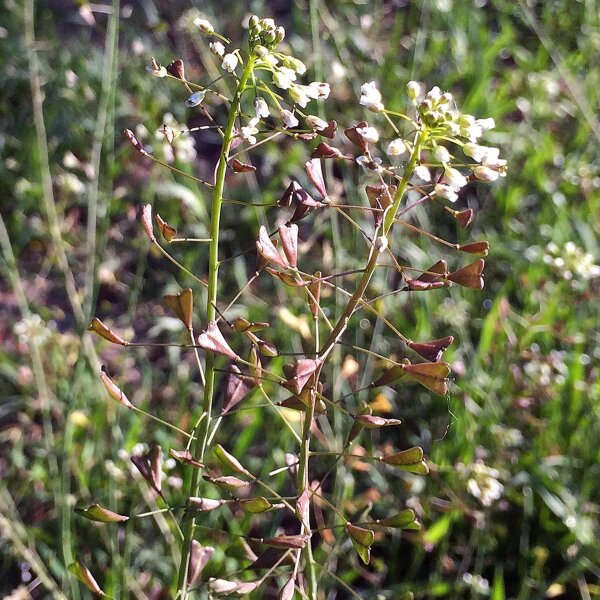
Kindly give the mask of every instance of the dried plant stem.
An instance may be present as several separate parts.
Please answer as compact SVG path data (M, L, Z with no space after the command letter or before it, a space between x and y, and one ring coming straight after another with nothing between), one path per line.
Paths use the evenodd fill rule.
M207 320L212 321L216 319L217 290L219 261L218 257L221 211L225 178L231 143L233 139L235 122L240 106L241 97L252 74L256 57L250 54L245 65L232 101L227 123L225 127L221 152L217 168L213 190L211 220L207 309ZM195 442L193 446L193 454L196 459L203 463L208 438L215 384L215 366L213 353L206 351L205 380L203 403L203 413L207 416L200 421L194 432ZM184 600L188 597L187 583L190 554L195 525L195 518L190 518L183 523L184 537L178 579L179 599ZM200 482L201 469L193 469L189 492L189 496L197 496Z

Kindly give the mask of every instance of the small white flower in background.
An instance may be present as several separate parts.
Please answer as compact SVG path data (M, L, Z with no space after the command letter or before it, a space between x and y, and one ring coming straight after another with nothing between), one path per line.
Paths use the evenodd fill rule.
M573 242L569 240L562 249L552 242L546 246L546 252L543 258L544 262L553 267L562 278L568 281L575 279L587 281L600 277L600 265L594 264L594 258L591 253L587 253Z
M289 94L295 104L299 105L301 108L305 108L311 99L305 90L306 86L295 85L291 85L289 89Z
M467 178L459 171L457 169L450 167L446 167L444 171L444 183L448 186L457 191L466 186L468 182Z
M373 112L380 112L384 109L384 105L382 102L382 97L380 91L378 90L374 81L361 85L361 91L360 104Z
M234 72L238 64L239 60L236 54L232 53L227 53L223 58L221 67L230 73Z
M307 123L314 131L322 131L328 127L328 122L318 117L318 116L309 115L305 118Z
M451 158L449 151L443 146L436 146L433 152L433 155L436 161L443 163L447 163L450 162Z
M299 126L299 121L291 111L282 108L281 113L281 117L284 123L285 127L290 128Z
M422 85L417 82L412 80L407 83L407 94L410 99L414 101L421 95L422 91Z
M266 118L270 116L269 108L265 99L261 97L257 97L254 102L255 112L257 118Z
M215 42L210 42L209 44L209 48L212 53L217 56L222 58L224 56L225 52L225 47L221 42L217 41Z
M458 465L458 469L464 476L469 477L467 484L467 491L473 496L478 499L483 506L489 507L501 497L505 487L499 481L500 474L498 470L486 466L482 461L479 460L467 467L463 465Z
M382 160L378 157L371 159L368 157L363 155L356 158L356 162L367 171L378 171L378 172L382 170Z
M292 85L292 80L284 73L280 70L276 70L273 74L272 80L275 85L281 89L289 89Z
M18 338L20 343L26 344L33 343L41 345L45 343L49 338L51 334L51 329L42 319L39 314L32 314L29 316L24 318L16 323L13 328L15 334ZM54 322L50 322L50 326L54 326Z
M388 144L386 152L389 156L401 156L407 152L407 147L405 143L402 139L398 138L393 140Z
M200 105L204 101L206 94L205 90L194 92L194 93L187 98L184 103L186 107L191 108Z
M494 119L490 117L491 118L477 119L475 122L476 125L481 128L482 132L486 132L494 128L495 128L495 121Z
M435 193L438 197L444 198L452 202L456 202L458 198L455 190L451 187L447 185L441 184L436 184L434 189Z
M254 145L257 141L255 135L259 133L259 130L255 127L259 120L256 118L254 118L249 121L247 125L241 128L241 135L242 139L246 140L250 145Z
M416 177L425 182L431 182L431 174L428 168L424 165L419 165L414 168L414 173Z
M194 26L196 26L201 31L206 34L211 34L215 32L214 28L210 22L206 19L196 18L193 22Z
M464 583L471 587L476 593L484 595L489 595L489 584L488 580L479 575L473 575L469 573L464 573L463 578Z
M377 143L379 140L379 133L375 128L370 126L365 126L367 127L362 127L356 128L356 132L366 141L372 143Z

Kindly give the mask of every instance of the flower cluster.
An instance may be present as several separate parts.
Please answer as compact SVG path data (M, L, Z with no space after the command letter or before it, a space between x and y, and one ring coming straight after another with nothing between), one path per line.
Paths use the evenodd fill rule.
M594 257L580 248L574 242L570 241L564 245L562 249L554 243L549 243L546 247L543 262L549 265L564 279L568 281L580 279L586 281L600 277L600 265L594 264Z
M488 507L490 506L501 497L505 487L499 481L500 474L498 470L486 466L482 461L479 460L469 466L465 466L461 464L457 465L459 471L464 477L468 477L467 486L467 491L480 502L483 506Z

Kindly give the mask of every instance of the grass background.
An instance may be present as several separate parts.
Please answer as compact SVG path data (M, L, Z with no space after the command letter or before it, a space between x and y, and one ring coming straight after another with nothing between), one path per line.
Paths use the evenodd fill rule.
M201 10L225 35L240 41L245 11L274 17L286 27L290 46L308 65L311 78L332 82L333 94L322 113L344 124L364 117L357 100L361 82L376 80L388 105L404 107L404 84L412 78L453 92L462 111L495 118L498 127L488 137L509 161L509 175L498 185L473 189L459 201L478 213L469 240L486 239L491 243L483 292L455 289L386 304L398 327L416 339L453 334L458 338L446 357L454 366L454 384L446 400L409 386L387 399L406 426L393 443L423 445L433 469L430 477L383 480L377 474L342 468L334 497L348 508L360 509L374 495L383 507L414 505L425 527L423 536L390 536L375 543L372 564L363 569L340 540L331 567L364 598L396 598L409 589L419 598L591 598L600 596L599 500L600 419L598 279L588 281L578 270L586 259L572 256L573 279L543 260L547 243L554 242L564 258L569 240L600 263L599 69L600 9L595 1L510 2L506 1L292 2L202 3ZM96 378L99 363L107 363L134 403L188 428L200 395L192 357L177 349L123 352L83 334L90 317L97 314L127 336L157 341L180 340L180 329L161 307L161 295L194 283L150 251L137 223L135 207L148 201L188 235L206 236L207 196L184 180L143 162L122 139L120 130L141 124L154 133L168 111L181 123L195 124L183 107L184 89L149 76L143 69L153 54L162 64L183 57L193 80L210 80L205 41L187 29L192 3L147 1L128 5L4 2L0 33L0 53L3 57L0 148L1 265L0 384L0 593L29 585L32 597L85 598L88 594L65 569L81 553L107 592L115 597L166 598L175 552L167 519L140 520L120 529L81 521L72 508L95 501L124 513L146 511L160 505L128 465L127 455L139 443L174 444L169 431L109 404ZM230 449L264 472L281 465L285 447L267 412L257 411L228 419L222 434ZM272 148L257 153L257 178L230 185L230 196L273 203L289 176L301 177L306 147ZM348 251L333 253L331 266L351 266L360 241L343 223L317 218L313 226L324 254L343 237ZM464 468L478 460L498 470L503 497L487 508L469 493ZM225 211L225 253L247 247L267 212ZM243 566L241 550L215 532L210 538L219 548L207 574L230 573ZM197 138L198 159L177 166L210 178L219 143L208 135ZM404 256L424 265L445 256L441 249L406 234ZM357 322L348 337L362 346L375 334L374 348L389 348L391 342L373 322ZM447 218L422 212L418 220L446 239L466 239ZM252 319L264 315L264 294L282 290L262 287L235 310ZM200 274L206 259L202 247L176 247L177 259ZM243 285L247 267L240 257L223 276L227 290ZM331 598L350 597L340 581L326 579ZM281 324L272 332L275 343L290 338L289 328ZM465 574L486 578L489 587L475 585ZM298 317L302 308L292 296L288 308ZM210 526L223 527L222 517L210 515ZM275 597L269 586L254 597ZM249 522L226 524L242 532ZM340 348L338 377L347 352ZM302 338L294 333L292 344L300 350ZM342 392L354 382L341 378Z

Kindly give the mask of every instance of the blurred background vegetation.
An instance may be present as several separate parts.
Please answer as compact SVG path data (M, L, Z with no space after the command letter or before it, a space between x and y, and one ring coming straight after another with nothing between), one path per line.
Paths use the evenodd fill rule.
M161 296L194 283L151 251L137 223L136 208L148 201L188 236L205 237L209 209L205 192L141 159L121 137L127 126L180 169L210 179L219 139L205 133L175 147L175 155L153 134L167 118L190 127L203 122L184 107L185 88L146 74L151 55L164 64L182 57L190 79L206 84L216 74L205 40L188 26L198 11L235 42L244 38L240 25L248 10L285 26L290 47L308 66L310 78L331 82L333 93L321 113L345 126L365 117L357 98L361 83L378 81L387 106L405 108L405 84L411 78L453 92L462 111L495 118L498 127L486 137L508 159L509 175L498 185L471 188L458 202L477 211L469 237L441 214L418 213L419 222L450 241L490 240L484 291L449 289L388 304L398 327L416 340L453 334L458 339L444 357L454 366L450 397L440 399L417 387L364 396L382 413L403 419L402 433L381 435L379 443L423 445L433 472L426 478L396 477L389 481L350 464L341 474L336 500L357 511L370 500L392 507L413 506L425 528L420 534L384 536L374 544L371 566L361 566L340 540L331 568L363 598L397 598L408 589L418 598L600 598L600 379L599 233L600 229L600 9L596 0L538 2L499 0L344 0L193 2L148 0L126 3L3 0L0 21L1 93L0 240L0 593L17 598L85 598L89 594L65 569L80 554L112 597L161 598L171 580L174 549L168 523L159 517L106 528L79 518L72 508L95 501L126 514L151 510L161 505L131 468L127 457L152 440L173 448L172 433L111 403L98 385L98 364L106 362L133 402L184 428L189 427L201 393L192 357L179 348L122 351L83 333L91 316L98 315L126 337L161 342L182 340L181 327L161 305ZM273 203L290 177L301 177L308 146L266 147L255 153L256 177L230 182L229 196ZM286 448L266 412L233 415L224 426L230 449L240 456L247 452L264 473L281 465ZM224 213L226 254L249 246L265 214L246 209ZM323 218L312 224L320 257L332 267L352 264L352 254L339 257L332 249L347 232L341 223ZM223 535L206 533L218 550L206 573L217 576L245 567L242 555ZM302 342L302 307L292 297L287 314L274 315L274 339ZM389 354L392 342L373 321L356 319L349 338ZM425 266L444 256L443 249L405 233L404 256ZM200 274L205 267L205 249L180 245L173 252L188 269ZM338 375L342 392L359 386L350 353L340 347ZM240 288L252 267L239 257L223 275L224 288ZM236 314L260 318L265 306L258 298L239 305ZM351 597L342 583L329 579L330 599ZM167 462L168 480L176 491L184 472ZM250 449L256 436L263 436L264 466ZM350 196L353 174L340 174ZM210 516L209 525L222 529L222 516ZM268 586L254 597L276 597ZM248 524L227 525L234 533Z

